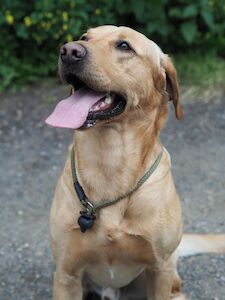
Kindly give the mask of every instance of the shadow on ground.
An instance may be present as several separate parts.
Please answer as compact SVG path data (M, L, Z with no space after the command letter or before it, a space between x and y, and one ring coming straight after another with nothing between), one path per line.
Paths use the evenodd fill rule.
M67 145L71 138L71 131L63 129L53 129L46 126L43 121L54 106L46 98L59 99L63 92L60 87L34 87L25 93L3 94L0 100L0 136L1 146L0 159L1 163L0 176L0 226L1 230L0 237L0 299L5 300L51 299L51 283L54 266L51 258L48 235L48 218L49 210L56 180L65 159ZM181 122L176 121L171 110L169 120L161 138L171 154L175 181L183 205L184 230L191 232L225 232L225 178L224 174L225 166L225 98L217 100L213 99L207 103L200 101L184 102L185 120ZM183 290L194 300L225 300L225 255L203 255L180 260L179 270L183 280Z

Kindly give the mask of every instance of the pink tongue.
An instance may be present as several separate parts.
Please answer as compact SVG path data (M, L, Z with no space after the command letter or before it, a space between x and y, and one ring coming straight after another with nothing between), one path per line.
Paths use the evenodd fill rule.
M73 94L69 97L59 102L52 113L45 121L49 125L54 127L58 127L74 129L80 128L85 122L88 115L89 110L92 106L94 104L106 95L106 93L97 92L85 87L80 89Z

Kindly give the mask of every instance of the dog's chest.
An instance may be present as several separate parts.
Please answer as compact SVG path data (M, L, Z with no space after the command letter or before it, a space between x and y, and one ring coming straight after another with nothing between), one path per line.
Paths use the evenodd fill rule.
M106 262L102 263L94 264L88 266L86 270L86 273L93 283L94 283L98 286L104 287L119 288L120 288L127 285L131 282L136 278L144 271L145 267L140 265L136 264L130 262L130 264L123 264L119 263L109 264Z
M87 265L86 272L91 279L97 284L101 286L108 286L116 288L126 285L136 278L145 268L146 265L154 264L156 260L153 251L151 244L145 241L144 238L130 234L123 230L123 225L118 226L105 226L99 229L95 236L95 244L91 243L89 245L93 250L94 256L91 263Z

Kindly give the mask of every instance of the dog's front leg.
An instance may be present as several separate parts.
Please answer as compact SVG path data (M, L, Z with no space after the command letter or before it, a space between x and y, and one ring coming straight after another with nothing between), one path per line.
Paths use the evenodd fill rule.
M74 275L72 276L64 272L58 272L56 271L54 276L53 297L54 300L82 300L83 296L82 285L82 276L80 275Z
M165 263L165 265L160 270L154 271L150 271L150 270L146 272L147 293L147 299L150 300L169 300L171 296L171 294L174 278L175 280L175 273L174 264L170 261L169 261Z

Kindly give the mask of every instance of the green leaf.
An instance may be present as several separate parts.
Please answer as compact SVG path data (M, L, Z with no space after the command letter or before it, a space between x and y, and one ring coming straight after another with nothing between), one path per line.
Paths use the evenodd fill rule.
M203 10L205 11L201 11L201 15L205 22L208 26L208 27L212 29L214 27L214 23L213 14L209 11Z
M202 8L204 8L208 7L209 3L209 1L207 0L200 0L200 4Z
M179 18L182 16L182 13L180 8L171 8L169 11L169 15L170 17Z
M182 35L186 41L187 43L191 44L194 39L197 32L197 27L195 23L193 22L186 22L182 24L181 27L180 32L181 30Z
M186 6L183 11L183 17L185 18L194 17L196 16L198 12L198 8L196 4L191 4L187 6Z
M151 34L157 31L158 24L155 22L150 22L152 23L147 23L147 30L148 34Z
M26 39L28 38L28 33L26 28L24 24L23 26L22 22L21 25L20 23L17 29L17 36L21 38Z
M131 2L131 6L135 15L135 16L139 21L143 21L143 19L145 15L145 3L144 1L140 1L132 0Z
M158 32L163 36L166 37L168 34L169 30L169 26L158 26L157 31Z

